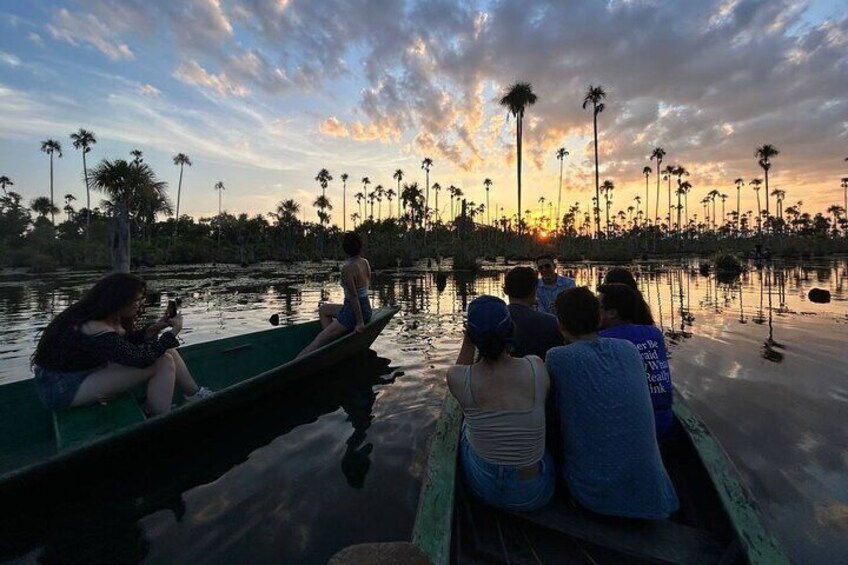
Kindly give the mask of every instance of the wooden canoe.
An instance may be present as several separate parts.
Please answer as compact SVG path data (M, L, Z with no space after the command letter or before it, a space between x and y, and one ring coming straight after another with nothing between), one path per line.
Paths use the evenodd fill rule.
M366 351L398 310L395 306L375 309L372 319L362 334L352 333L299 359L294 356L320 332L320 323L316 321L244 334L180 348L180 352L199 384L217 391L215 395L201 401L179 407L164 415L146 420L138 408L136 392L114 400L107 405L79 408L56 414L44 408L37 397L33 383L28 380L0 385L0 508L7 509L26 506L36 494L42 500L54 495L58 501L83 487L95 489L99 481L119 480L122 470L143 468L158 453L204 436L213 421L228 413L247 410L255 402L270 394L316 375L354 355ZM0 521L0 528L13 524L14 518L4 512Z
M680 497L681 509L671 520L651 522L605 518L582 511L567 499L558 495L548 506L535 512L513 513L496 510L475 501L464 489L457 468L457 449L462 413L456 401L449 394L436 425L419 501L412 542L427 554L434 564L492 562L515 563L654 563L713 564L748 563L753 565L789 563L788 559L766 527L751 495L743 485L737 470L712 434L678 393L674 406L675 418L686 434L670 449L664 449L664 460Z

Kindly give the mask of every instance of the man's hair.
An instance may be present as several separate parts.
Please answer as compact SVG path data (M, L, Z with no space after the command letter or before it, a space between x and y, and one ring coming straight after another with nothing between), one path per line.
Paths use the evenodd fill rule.
M538 263L543 260L548 260L554 263L554 257L550 254L546 253L540 255L536 258L535 263L539 264Z
M560 323L571 336L580 336L597 332L600 325L600 304L594 293L586 287L568 288L558 294L555 301L555 309Z
M624 284L635 290L638 290L638 286L635 278L631 271L622 267L614 267L606 273L603 283L608 284L619 283Z
M602 306L606 310L616 310L620 319L625 322L635 323L639 323L638 319L640 312L642 299L638 292L626 284L618 283L600 285L598 289Z
M342 246L343 250L350 256L356 256L361 252L362 246L362 238L355 232L349 232L344 235Z
M533 268L525 266L517 266L510 270L505 277L504 292L511 298L523 299L529 297L535 290L537 283L537 275Z

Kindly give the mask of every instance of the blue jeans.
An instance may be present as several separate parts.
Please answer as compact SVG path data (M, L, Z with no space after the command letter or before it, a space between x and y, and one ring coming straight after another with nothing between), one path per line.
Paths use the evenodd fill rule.
M45 369L36 365L34 369L35 376L34 380L38 396L45 406L54 411L64 410L70 407L73 400L83 381L91 374L103 367L98 367L78 371L62 372Z
M474 496L493 507L514 511L531 511L545 506L553 496L555 485L555 472L552 459L547 450L539 465L539 472L536 477L526 480L519 478L517 467L492 464L479 457L473 450L465 435L465 426L463 425L460 442L460 462L464 480Z
M337 321L348 330L353 330L356 325L356 320L353 308L348 298L345 298L343 305L336 317ZM368 296L360 297L358 299L362 312L363 317L363 321L366 325L370 320L372 316L372 311Z

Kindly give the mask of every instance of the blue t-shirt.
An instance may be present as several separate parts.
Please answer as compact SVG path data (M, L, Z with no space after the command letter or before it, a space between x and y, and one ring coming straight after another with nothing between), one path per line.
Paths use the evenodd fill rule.
M546 363L551 379L554 417L559 427L563 459L561 471L572 497L582 506L599 514L642 519L660 519L668 517L679 505L673 485L663 465L655 434L653 416L644 365L640 355L633 344L619 339L599 338L591 341L580 341L548 351Z
M641 355L644 362L647 375L647 380L655 417L657 439L664 439L673 427L673 392L666 346L662 332L654 326L646 325L637 325L628 323L615 326L602 331L598 334L603 337L623 339L633 343Z
M537 309L542 312L555 315L554 306L556 296L565 289L575 287L575 280L558 274L554 285L549 286L545 283L542 278L539 278L537 284Z

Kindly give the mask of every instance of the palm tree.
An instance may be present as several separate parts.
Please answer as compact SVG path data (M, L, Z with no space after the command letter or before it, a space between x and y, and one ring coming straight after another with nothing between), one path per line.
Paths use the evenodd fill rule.
M848 211L848 177L842 177L841 180L841 187L843 188L844 196L844 208ZM0 178L0 183L2 182L2 178ZM4 190L5 192L5 187Z
M401 198L399 197L401 193L401 182L404 177L404 173L401 169L397 169L393 175L393 179L397 181L398 208L398 219L401 215Z
M57 140L49 139L41 142L41 151L49 155L50 157L50 194L51 216L51 222L55 228L55 213L51 211L53 210L59 211L54 202L53 162L53 154L58 152L58 157L62 158L62 150L61 145Z
M394 198L397 194L395 190L391 188L389 188L385 193L386 198L388 202L389 208L389 217L391 217L392 211L391 203Z
M71 203L77 200L75 196L69 193L64 195L65 205L63 209L67 216L67 221L70 221L74 213L74 209Z
M506 92L499 101L500 105L507 108L508 114L512 114L516 119L517 176L517 212L519 216L518 232L522 231L520 219L521 213L521 177L522 155L523 125L523 120L526 107L534 105L538 99L537 95L533 92L531 83L521 82L516 82L508 88Z
M540 217L544 215L544 205L546 201L545 197L541 196L538 200L538 201L540 205Z
M652 172L651 166L644 166L642 172L645 177L646 185L646 210L648 206L649 192L649 177Z
M316 176L314 180L318 181L321 187L322 191L322 196L326 196L326 190L328 186L329 181L333 180L333 178L328 170L323 167Z
M7 195L7 186L14 186L14 184L8 176L3 175L1 176L0 177L0 189L2 189L5 195L6 193Z
M612 192L614 189L614 182L608 179L603 182L600 188L604 195L605 204L606 226L606 232L605 237L608 237L610 229L610 218L609 216Z
M689 224L688 203L688 195L692 188L692 184L688 181L683 181L680 185L678 189L684 198L685 224L688 228ZM680 222L679 215L678 216L678 223ZM678 210L679 208L679 201L678 203Z
M429 180L429 172L433 165L433 161L430 157L425 157L421 163L421 169L425 170L426 180L426 187L424 207L426 209L424 210L425 216L429 209L429 191L430 187ZM426 224L425 229L426 231Z
M489 196L490 188L494 182L489 178L485 178L483 182L484 187L486 195L487 225L490 225L491 216L489 204Z
M179 213L181 196L181 186L183 178L184 165L192 166L192 163L188 155L183 153L179 153L173 157L173 161L174 165L178 165L180 168L180 172L178 184L178 193L177 197L175 218L174 237L178 236Z
M606 105L602 102L606 97L606 93L603 86L599 86L595 87L590 85L584 98L582 106L585 110L590 103L593 109L594 143L596 192L595 193L596 201L600 203L600 192L599 169L598 148L597 117L604 109ZM600 233L600 216L598 207L598 212L596 212L596 231Z
M222 194L225 189L225 185L222 181L218 181L214 186L214 188L218 193L219 198L218 215L220 217L222 213Z
M134 149L130 151L130 154L133 158L133 163L137 165L143 162L143 152L138 149Z
M766 220L767 222L770 214L769 205L769 171L771 167L771 158L778 156L780 152L774 145L766 144L757 148L755 152L755 157L758 158L758 163L764 171L765 181L766 215Z
M342 212L343 224L343 231L347 232L346 227L346 182L350 176L346 173L341 173L340 177L343 182L343 208Z
M49 213L52 217L57 212L60 210L52 203L51 199L45 196L40 196L32 200L29 207L38 214L40 218L45 218Z
M354 229L356 229L356 226L357 222L360 218L360 217L359 213L355 212L352 214L351 215L351 220L353 221L354 225Z
M635 206L636 211L637 219L640 212L641 197L638 194L634 199L636 203L636 208ZM643 227L646 220L644 218L643 220Z
M650 156L650 160L656 159L656 172L657 186L655 208L655 221L658 226L659 222L659 206L660 184L660 167L666 153L662 147L655 147ZM646 198L646 211L649 210L649 203Z
M740 207L741 193L740 195L741 188L744 184L744 180L741 178L737 178L734 182L736 186L737 192L737 202L735 224L737 236L739 233L740 211Z
M373 191L378 204L378 221L381 220L381 205L384 193L384 189L382 185L378 184Z
M717 219L716 213L715 202L716 198L720 196L720 193L716 189L712 189L707 195L712 204L712 216L713 230L716 231Z
M760 202L760 195L759 191L763 182L760 178L755 178L749 182L749 185L753 185L757 198L757 216L758 230L761 235L762 233L762 217L761 219L762 210Z
M90 199L90 191L89 180L87 171L86 154L91 151L91 146L97 143L94 133L81 128L76 132L69 135L75 148L82 151L83 167L86 190L86 238L88 238L90 225L91 206Z
M362 204L365 199L365 195L364 192L357 192L354 197L358 205L359 211L359 217L362 218L363 216Z
M433 184L433 188L435 195L435 220L438 225L440 220L440 216L438 202L438 195L442 188L440 184L437 182Z
M556 218L555 228L557 232L559 229L559 224L561 217L561 202L562 188L563 168L564 158L570 154L564 147L560 147L556 153L556 157L560 162L560 174L558 194Z
M667 165L663 170L663 175L664 173L663 179L668 181L668 191L671 192L671 178L675 173L677 166ZM671 224L670 207L669 209L669 215L668 217L669 229Z
M723 228L726 223L726 218L725 203L728 197L729 196L725 193L721 193L719 196L722 202L722 226Z

